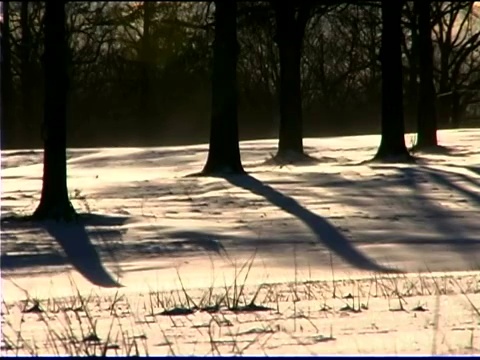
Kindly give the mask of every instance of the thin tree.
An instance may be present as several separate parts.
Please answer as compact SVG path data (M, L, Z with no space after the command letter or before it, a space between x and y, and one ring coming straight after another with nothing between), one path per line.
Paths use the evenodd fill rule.
M480 66L477 54L480 48L480 32L477 28L478 20L478 11L475 1L431 1L434 39L438 52L437 68L435 72L438 77L438 92L437 115L439 123L459 127L465 115L466 109L470 102L477 102L477 90L480 85L480 81L477 75Z
M403 83L402 54L401 48L402 34L401 20L403 0L391 0L389 1L382 1L381 5L382 13L382 31L381 35L382 39L380 54L382 76L381 125L381 142L373 161L399 162L412 160L405 144L404 131L405 133L403 101Z
M419 37L419 68L420 86L417 117L418 131L416 148L422 149L429 148L433 148L438 146L437 135L436 95L434 81L433 50L431 18L431 2L424 0L416 0L414 4L415 12L418 17Z
M213 46L212 94L211 126L208 158L202 173L206 175L244 173L240 155L237 110L237 96L238 91L237 80L237 62L239 47L237 40L237 7L236 0L216 0L215 5L215 36Z
M44 149L43 184L40 202L33 215L34 219L44 219L71 220L76 217L76 213L69 199L67 184L66 146L66 119L68 82L67 61L67 47L65 1L46 1L45 6L45 34L44 65L45 87L43 130Z
M2 129L2 147L6 142L8 146L15 143L14 137L17 136L17 132L14 126L13 111L13 92L12 69L10 37L10 25L9 2L2 2L1 46L1 103L0 105Z

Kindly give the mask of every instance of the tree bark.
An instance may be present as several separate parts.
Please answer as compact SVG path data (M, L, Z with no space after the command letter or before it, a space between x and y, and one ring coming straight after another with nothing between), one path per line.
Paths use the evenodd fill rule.
M10 147L16 144L16 137L18 132L15 126L15 121L13 117L13 99L14 101L12 74L11 52L10 35L10 25L9 2L3 2L2 11L2 18L3 18L1 30L1 83L1 102L0 107L1 111L2 137L1 139L2 147Z
M402 38L401 17L403 0L392 0L390 1L382 1L382 28L381 63L382 79L381 142L377 153L373 160L392 162L398 162L409 161L412 159L405 145L404 131L403 86L401 42Z
M419 64L420 86L417 119L417 127L418 131L417 142L417 148L435 147L438 145L437 136L436 94L434 83L433 56L432 29L431 24L431 5L430 1L422 0L416 0L415 7L418 14L419 26Z
M68 87L67 51L65 1L47 1L45 7L45 39L44 62L45 89L43 135L44 147L43 185L40 202L33 215L34 219L41 219L72 220L77 215L69 199L67 185L66 142L66 108Z
M296 11L293 2L289 0L274 3L277 29L276 40L279 50L280 72L280 89L279 93L280 113L279 140L277 157L291 153L304 154L303 141L303 134L301 82L301 72L300 72L302 48L304 29L305 25L299 24L296 18Z
M408 73L408 80L406 112L406 118L405 120L409 127L412 127L415 123L418 112L418 101L419 87L418 80L419 70L418 66L420 49L419 48L419 40L418 17L415 11L416 2L415 1L413 12L411 28L411 54Z
M238 104L237 72L238 45L237 38L237 7L236 0L216 0L215 5L215 36L213 47L212 92L212 107L209 151L206 164L202 172L206 174L228 174L244 172L240 155L237 112Z

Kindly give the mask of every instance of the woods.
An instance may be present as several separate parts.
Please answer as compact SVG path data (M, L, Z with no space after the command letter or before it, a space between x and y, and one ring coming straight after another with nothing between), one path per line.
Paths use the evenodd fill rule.
M392 0L216 0L192 1L87 2L83 1L0 2L1 34L1 190L2 355L50 355L123 356L176 355L381 354L472 354L480 352L480 334L472 330L479 321L480 279L480 151L480 3L468 1Z
M334 1L237 2L230 0L211 3L142 2L136 3L69 2L45 7L33 2L3 2L2 43L2 120L2 147L35 146L40 138L44 141L44 174L42 196L35 217L71 217L75 214L68 198L65 151L68 146L155 144L163 145L208 140L209 152L202 174L243 173L239 144L241 139L266 136L275 131L278 137L277 158L285 157L290 164L306 156L303 145L304 136L359 133L379 130L382 138L373 161L390 162L410 162L414 160L405 142L405 132L416 131L418 135L414 149L423 151L437 147L438 126L458 126L467 120L467 112L475 119L480 102L480 42L479 9L469 2L456 3L417 1L406 3L402 1L353 3Z
M150 2L138 3L66 2L66 12L70 84L69 107L70 144L74 146L117 145L145 145L208 142L210 135L211 79L215 15L213 3ZM350 133L372 133L380 130L381 98L381 65L379 61L381 26L380 2L351 3L331 2L274 2L239 2L237 36L239 49L237 61L238 125L239 139L278 136L280 152L287 149L302 153L301 137L340 135ZM405 132L422 131L422 124L417 124L418 111L414 100L420 96L420 60L425 60L425 32L431 33L437 126L442 128L472 123L478 115L479 55L478 10L469 3L430 2L429 31L418 12L424 2L404 3L402 10L402 57L405 116ZM5 65L12 74L12 88L9 92L12 114L4 119L2 126L11 134L2 141L2 147L42 146L40 132L43 90L42 63L44 10L39 2L9 2L8 29ZM8 87L8 70L4 79ZM419 134L420 143L425 135Z

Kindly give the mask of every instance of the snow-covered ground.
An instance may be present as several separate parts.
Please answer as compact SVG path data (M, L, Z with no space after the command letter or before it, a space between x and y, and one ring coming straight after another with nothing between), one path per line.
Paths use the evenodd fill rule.
M480 129L439 131L439 142L452 150L447 154L419 154L421 161L415 165L361 163L374 157L380 139L378 135L305 139L306 152L320 160L317 164L301 166L276 166L263 163L276 151L276 140L241 142L242 161L248 176L234 176L227 179L185 176L201 170L206 160L208 145L174 147L73 149L68 150L68 184L73 204L78 211L91 214L74 227L56 224L2 223L1 238L2 299L14 302L25 297L24 290L37 297L63 296L72 292L71 278L85 294L95 287L85 278L107 286L109 273L125 287L121 291L136 293L152 288L171 289L179 287L179 273L186 288L221 286L250 258L255 258L247 284L286 282L296 279L323 280L372 276L372 272L398 270L409 272L463 272L480 271ZM42 150L2 151L1 216L32 213L39 201L42 174ZM406 135L408 145L413 137ZM114 293L116 289L102 291Z

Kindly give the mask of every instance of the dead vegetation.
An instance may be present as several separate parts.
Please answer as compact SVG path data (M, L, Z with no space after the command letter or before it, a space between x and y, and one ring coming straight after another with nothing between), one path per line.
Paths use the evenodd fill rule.
M103 296L101 291L84 296L76 289L76 296L64 298L35 299L26 294L24 301L16 303L2 303L2 355L64 355L87 356L118 355L199 355L284 354L291 353L314 354L355 352L359 353L380 352L438 354L471 354L479 352L480 298L480 273L459 276L453 273L436 276L431 274L374 276L368 279L356 280L335 279L332 271L332 281L296 281L291 283L245 286L254 257L240 267L232 283L219 287L191 290L185 288L179 275L180 289L166 292L151 288L148 292L126 296L119 290L112 296ZM407 346L409 333L415 334L417 344Z

